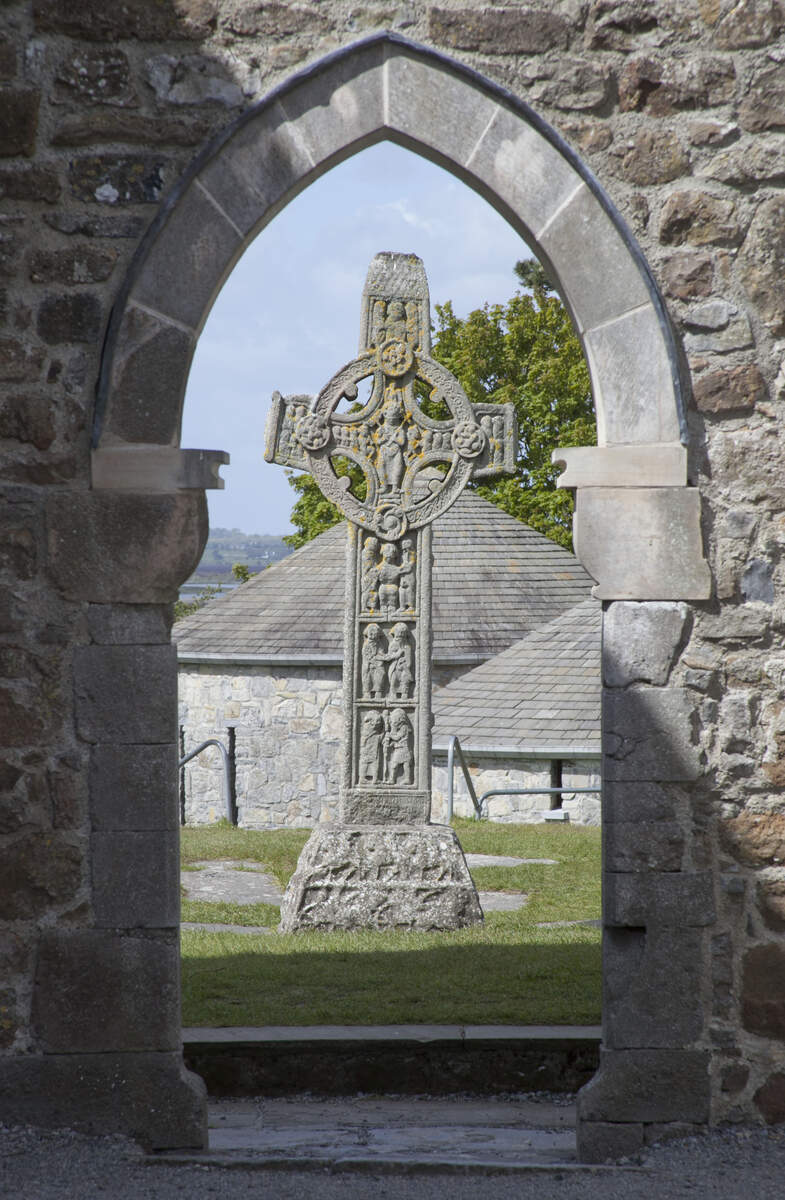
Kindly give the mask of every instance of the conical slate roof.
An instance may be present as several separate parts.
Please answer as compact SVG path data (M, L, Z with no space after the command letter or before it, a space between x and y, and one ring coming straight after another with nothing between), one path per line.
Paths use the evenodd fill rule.
M592 581L572 554L468 490L433 526L434 569L433 592L434 661L438 662L482 662L587 597ZM180 659L337 662L342 660L346 529L342 522L228 594L218 598L175 626L174 635Z
M445 749L450 735L458 735L463 749L479 751L555 751L600 753L601 647L601 603L590 599L568 610L493 658L433 693L434 724L433 739L435 749Z

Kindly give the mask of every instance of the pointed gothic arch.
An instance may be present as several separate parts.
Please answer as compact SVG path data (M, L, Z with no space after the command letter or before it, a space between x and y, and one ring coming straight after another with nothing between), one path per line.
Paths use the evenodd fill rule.
M219 486L216 457L177 449L186 383L196 341L216 294L251 240L295 195L344 158L387 138L443 166L480 194L506 218L549 269L572 316L587 357L597 414L598 448L561 453L567 468L562 485L580 488L575 544L586 568L597 578L600 598L704 598L709 575L700 552L698 494L686 488L686 420L678 352L661 295L640 249L604 189L564 141L521 100L462 65L393 34L381 34L335 53L285 83L234 122L197 159L169 195L138 250L113 310L101 370L94 426L94 486L175 488ZM602 529L612 525L635 544L643 535L648 568L639 579L626 561L608 560ZM617 489L636 489L633 506Z

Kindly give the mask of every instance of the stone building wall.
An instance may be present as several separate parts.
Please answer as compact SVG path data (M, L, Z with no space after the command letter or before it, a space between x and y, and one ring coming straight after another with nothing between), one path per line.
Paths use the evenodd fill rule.
M785 301L785 65L781 51L785 17L780 0L567 0L551 4L316 2L259 4L249 0L5 0L0 18L0 497L0 734L0 875L4 880L0 1041L0 1115L194 1145L204 1137L204 1092L181 1068L177 979L175 664L169 641L170 604L198 558L207 533L201 465L164 452L178 441L177 394L209 293L180 289L193 321L155 324L164 278L151 279L129 322L148 349L113 381L102 446L142 444L158 447L159 485L129 488L120 455L91 488L90 443L103 340L113 306L122 313L130 260L190 161L230 120L297 69L385 28L451 56L529 103L580 155L635 234L669 310L688 387L689 481L700 491L703 543L715 584L710 600L691 600L678 627L657 635L661 595L642 555L625 557L646 587L606 589L604 798L606 965L604 1069L580 1097L580 1151L586 1158L630 1150L663 1130L722 1120L785 1120L785 858L783 668ZM608 401L616 444L649 440L661 397L628 387ZM594 277L598 244L584 245L580 224L562 231L575 251L551 250L573 273L569 286L604 302L618 276ZM465 112L441 114L449 70L432 67L444 85L416 96L424 126L468 130ZM482 166L487 195L510 197L512 140ZM235 242L224 226L179 257L184 276L208 249L230 261ZM639 628L649 628L657 652L632 662L625 650ZM201 229L211 202L196 188L187 227ZM328 124L335 116L306 81L307 104ZM590 361L598 379L608 367L601 330ZM583 487L578 503L600 512L603 488ZM652 500L629 490L628 510L638 514ZM632 374L646 345L634 344Z
M217 737L228 747L228 727L235 729L235 783L238 825L249 828L288 826L308 827L336 817L340 770L340 751L343 729L341 666L254 666L181 663L178 672L179 725L183 733L183 753L188 753L203 742ZM185 788L185 819L187 824L213 823L226 815L221 754L211 746L183 767ZM435 665L433 679L441 687L469 670L468 666Z
M227 727L235 729L235 781L239 825L249 828L288 826L309 827L336 816L340 767L339 752L343 730L341 695L341 667L299 667L286 671L236 666L230 675L221 667L202 665L179 669L180 724L185 733L185 754L207 739L219 737L226 743ZM219 750L211 748L185 766L185 815L187 824L211 823L226 815L222 795L222 770Z
M231 675L222 665L181 665L178 674L179 722L183 735L182 751L185 755L207 740L218 738L228 747L228 728L235 729L235 784L238 824L244 828L307 827L336 818L343 721L341 667L266 668L234 665ZM185 820L187 824L212 823L226 816L221 752L211 746L183 767L185 790ZM497 757L491 761L468 759L477 797L488 789L550 787L550 761ZM592 795L570 794L569 788L599 785L598 763L587 760L563 761L564 809L577 824L599 824L600 800ZM547 795L491 797L486 807L489 819L504 822L537 822L542 809L550 807ZM446 756L434 755L432 820L445 820L447 797ZM455 772L454 812L459 816L473 816L473 808L459 771ZM456 668L442 668L441 678L457 678Z

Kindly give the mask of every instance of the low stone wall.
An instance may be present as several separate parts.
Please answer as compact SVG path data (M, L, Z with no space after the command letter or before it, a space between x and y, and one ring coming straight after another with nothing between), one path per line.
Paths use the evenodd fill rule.
M550 760L518 757L473 757L467 753L467 763L478 799L488 790L551 787ZM570 794L569 787L600 786L600 763L598 759L582 759L572 761L563 760L562 781L564 788L562 805L571 822L597 826L600 822L600 795ZM551 808L548 794L530 795L509 794L491 797L485 806L489 819L505 823L535 823L541 820L542 811ZM448 779L446 754L434 754L432 779L433 794L432 819L436 821L446 820ZM453 803L455 816L470 817L474 815L473 805L461 771L456 762Z

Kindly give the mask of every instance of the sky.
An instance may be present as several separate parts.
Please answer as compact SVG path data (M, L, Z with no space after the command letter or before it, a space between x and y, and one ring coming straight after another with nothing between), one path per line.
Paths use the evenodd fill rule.
M530 253L518 234L485 201L448 172L391 143L379 143L334 168L296 198L261 232L239 261L216 300L198 342L186 393L181 446L227 450L232 462L220 469L226 488L207 492L211 527L239 528L247 533L280 534L291 532L290 512L295 498L283 468L263 461L265 421L273 391L314 394L357 353L362 289L370 260L381 250L412 252L422 257L429 280L432 307L449 299L461 317L485 303L505 302L516 290L514 263Z

